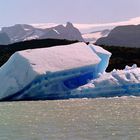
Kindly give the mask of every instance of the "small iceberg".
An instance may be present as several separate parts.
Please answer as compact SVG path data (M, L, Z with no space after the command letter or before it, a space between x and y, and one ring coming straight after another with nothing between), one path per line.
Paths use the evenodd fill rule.
M123 70L113 70L113 71L109 73L105 73L100 75L99 78L89 81L89 83L76 89L71 92L72 95L80 94L81 96L85 96L90 98L103 97L114 97L119 96L117 97L124 96L140 96L140 68L139 68L134 64L132 67L126 66L127 67Z

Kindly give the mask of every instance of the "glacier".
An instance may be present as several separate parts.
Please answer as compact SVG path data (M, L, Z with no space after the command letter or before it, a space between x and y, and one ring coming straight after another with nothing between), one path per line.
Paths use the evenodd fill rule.
M26 50L17 52L11 56L11 57L0 69L0 78L2 82L0 84L0 101L27 100L38 100L59 99L80 98L89 97L87 98L102 97L106 97L118 95L122 94L126 94L131 95L130 91L135 91L132 93L139 93L140 89L139 88L140 79L139 78L140 69L135 66L131 67L126 67L126 69L121 71L114 71L110 73L106 73L105 71L109 63L109 60L111 56L111 53L98 46L90 44L88 45L82 42L69 45L57 46L49 48L35 49ZM129 90L128 88L133 88L133 90Z

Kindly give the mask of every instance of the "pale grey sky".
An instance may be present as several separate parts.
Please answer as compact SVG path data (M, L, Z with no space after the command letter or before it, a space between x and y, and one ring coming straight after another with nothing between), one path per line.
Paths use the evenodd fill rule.
M64 23L68 21L70 21L74 23L104 23L122 21L128 20L128 19L140 16L140 0L1 0L0 3L0 26L6 26L15 24L20 23L43 23L47 22L60 23Z

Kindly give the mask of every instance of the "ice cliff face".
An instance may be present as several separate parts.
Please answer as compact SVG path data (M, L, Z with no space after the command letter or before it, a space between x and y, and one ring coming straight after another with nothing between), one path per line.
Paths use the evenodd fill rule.
M62 39L73 40L84 41L80 32L77 28L74 27L72 23L69 22L65 25L67 26L60 25L44 29L36 28L30 25L24 24L17 24L13 26L9 27L3 27L1 31L2 32L8 35L11 41L11 43L19 42L27 40L36 39L45 39L49 38L54 39Z
M15 53L8 61L6 64L1 67L0 72L0 77L1 81L3 81L0 85L0 98L7 100L19 100L26 99L24 100L43 99L49 99L68 98L70 91L74 89L87 83L89 80L97 78L99 73L103 73L107 67L109 59L111 54L103 49L97 46L89 45L84 44L86 43L77 43L69 45L52 47L53 48L45 48L41 49L27 50ZM106 58L103 60L101 59Z
M89 45L94 52L98 55L98 58L99 56L101 60L99 64L98 65L98 71L101 73L105 72L105 71L109 64L109 60L111 56L111 53L100 47L95 45L89 44L91 45Z

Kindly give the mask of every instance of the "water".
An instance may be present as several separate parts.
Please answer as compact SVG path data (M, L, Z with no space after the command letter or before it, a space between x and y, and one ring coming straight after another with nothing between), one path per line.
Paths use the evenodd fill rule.
M19 102L0 102L0 140L140 140L140 98L124 97L123 98L101 99L81 99L69 100L53 101Z

